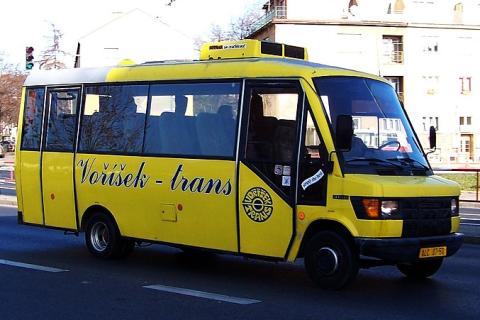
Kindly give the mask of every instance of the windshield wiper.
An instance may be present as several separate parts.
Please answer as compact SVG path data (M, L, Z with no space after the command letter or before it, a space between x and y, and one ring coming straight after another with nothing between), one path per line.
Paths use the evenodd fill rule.
M429 167L423 164L417 160L410 158L390 158L387 160L394 161L398 161L400 162L412 164L414 168L421 169L426 170L424 171L429 171L430 169ZM421 167L418 167L419 166Z
M404 169L404 167L396 163L392 162L388 160L373 158L358 157L356 158L352 158L344 161L347 163L361 161L369 162L371 164L376 164L391 167L395 167L400 169Z
M429 171L431 169L419 161L411 158L390 158L387 160L398 161L401 163L407 163L412 164L412 167L416 169L420 169L425 170L425 172Z

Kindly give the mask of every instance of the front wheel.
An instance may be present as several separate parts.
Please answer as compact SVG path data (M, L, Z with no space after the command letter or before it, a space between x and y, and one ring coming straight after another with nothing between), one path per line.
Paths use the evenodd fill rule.
M85 237L86 245L90 253L95 256L100 258L109 259L121 258L129 254L133 249L134 245L133 241L124 239L122 238L114 221L108 216L102 213L100 213L93 216L87 223L85 231Z
M346 286L353 281L358 273L359 267L359 259L358 255L346 238L335 232L329 231L322 231L313 237L306 245L304 262L307 273L312 280L320 287L328 289L339 289Z
M435 259L437 260L420 261L412 263L404 264L398 264L397 267L406 277L414 279L422 279L427 278L435 274L440 268L443 262L443 259Z

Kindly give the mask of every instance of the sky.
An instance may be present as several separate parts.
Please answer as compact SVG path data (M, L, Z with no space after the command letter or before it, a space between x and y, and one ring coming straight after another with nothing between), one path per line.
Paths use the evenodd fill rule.
M2 2L2 10L0 10L0 59L3 58L3 63L18 65L23 70L26 46L33 46L35 50L33 55L37 57L53 42L47 38L52 35L52 22L63 34L61 48L66 51L74 51L78 39L114 18L114 13L122 12L124 13L136 8L142 9L192 38L205 37L209 32L213 23L225 27L236 17L241 16L244 11L250 8L260 8L266 0L174 0L171 5L167 5L171 0L90 0L74 1L44 0L40 1L30 0L21 1L7 0Z

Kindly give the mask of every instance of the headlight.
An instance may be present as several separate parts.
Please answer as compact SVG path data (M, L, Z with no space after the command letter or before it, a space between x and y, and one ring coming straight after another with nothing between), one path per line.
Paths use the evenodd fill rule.
M451 215L454 216L458 216L459 214L459 210L457 202L457 199L451 199Z
M394 214L395 214L398 209L398 201L386 200L381 202L381 213L383 218L389 218Z
M383 219L396 220L401 220L402 218L400 212L401 210L399 206L401 200L395 200L391 199L385 200L377 198L371 198L351 197L352 203L356 216L360 219L368 219L379 220Z

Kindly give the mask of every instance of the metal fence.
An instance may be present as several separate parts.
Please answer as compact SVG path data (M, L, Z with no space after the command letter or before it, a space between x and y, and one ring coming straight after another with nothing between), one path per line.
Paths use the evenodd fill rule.
M460 201L467 202L480 202L479 183L480 169L476 168L466 168L462 169L438 169L434 170L436 175L437 174L449 179L456 181L461 185L462 189L460 197Z
M258 31L260 29L264 26L266 25L274 19L286 19L287 7L285 6L275 6L263 16L255 22L253 23L251 28L252 32Z

